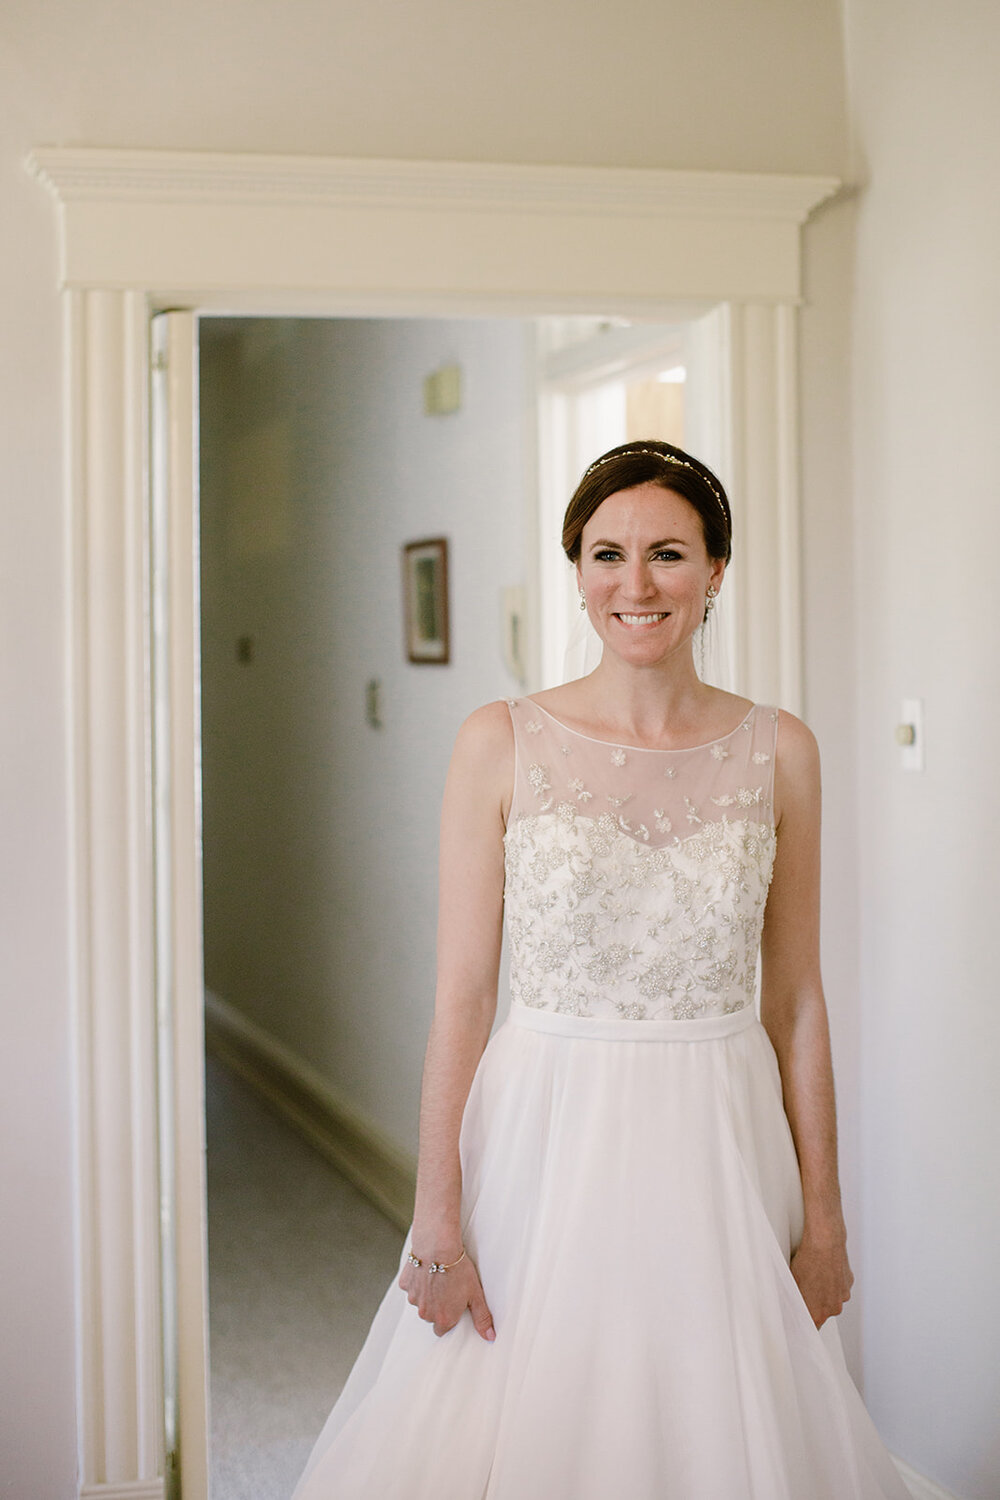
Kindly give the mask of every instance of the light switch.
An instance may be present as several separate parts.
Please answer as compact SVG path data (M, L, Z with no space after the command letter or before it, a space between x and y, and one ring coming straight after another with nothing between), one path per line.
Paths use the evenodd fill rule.
M382 685L380 680L373 678L366 683L365 696L365 715L367 724L374 729L380 729L384 727L382 715Z
M457 363L439 369L426 377L424 381L424 409L426 415L445 415L457 412L461 406L461 368Z
M896 742L899 747L900 765L901 769L909 771L921 771L925 770L924 749L924 740L925 736L923 699L913 699L901 701L900 720L896 729Z

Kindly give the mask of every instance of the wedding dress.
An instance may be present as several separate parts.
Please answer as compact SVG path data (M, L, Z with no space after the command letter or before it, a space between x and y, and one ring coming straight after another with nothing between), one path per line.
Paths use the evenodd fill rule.
M778 713L756 704L734 732L699 748L667 751L619 746L569 730L530 699L510 700L516 747L515 789L505 841L505 909L511 959L509 1015L486 1047L469 1095L461 1133L464 1243L479 1271L497 1333L493 1344L479 1338L468 1315L439 1339L393 1282L292 1500L906 1500L906 1491L846 1369L834 1318L817 1330L788 1267L804 1223L801 1183L775 1053L754 1008L757 955L776 842L771 809Z

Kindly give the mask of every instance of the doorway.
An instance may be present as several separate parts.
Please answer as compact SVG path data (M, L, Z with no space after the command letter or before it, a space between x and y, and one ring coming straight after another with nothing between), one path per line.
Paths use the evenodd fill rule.
M561 680L564 642L532 639L522 621L555 616L536 604L537 551L550 543L539 522L538 439L550 454L572 432L563 467L568 490L597 451L633 436L683 439L682 328L593 319L300 319L203 317L198 323L202 881L207 1043L210 1459L214 1500L234 1500L246 1470L257 1473L255 1497L289 1488L325 1381L330 1405L364 1328L318 1288L344 1279L312 1251L323 1195L353 1222L369 1222L374 1257L407 1221L414 1172L419 1078L434 982L434 856L440 792L454 730L478 703L540 685L533 662L554 660L548 681ZM450 664L444 670L405 659L399 559L408 540L443 533L450 544ZM348 1177L339 1187L288 1138L285 1171L266 1177L282 1137L255 1108L261 1099ZM571 571L559 552L541 589L560 600ZM296 1221L288 1184L313 1173L310 1206ZM299 1269L299 1285L278 1284L277 1245ZM348 1184L355 1184L388 1218L366 1219ZM456 389L443 412L433 396L444 370ZM518 652L510 649L510 598L518 599ZM241 1175L256 1184L258 1211L241 1198ZM311 1330L331 1319L322 1359ZM566 495L545 496L560 518ZM372 1287L361 1283L356 1301L367 1307Z
M699 319L723 383L719 445L722 475L741 498L749 581L739 622L750 695L797 709L801 694L797 474L796 305L800 295L800 225L839 185L831 178L428 162L379 162L47 148L33 152L29 165L55 198L65 310L71 725L71 886L75 925L72 976L77 1035L77 1136L79 1141L80 1467L84 1493L161 1500L170 1485L163 1431L161 1274L178 1271L179 1364L194 1404L180 1414L184 1500L205 1495L205 1455L198 1439L198 1389L203 1391L200 1191L178 1206L176 1256L160 1267L160 1181L171 1154L156 1143L157 951L181 993L201 994L197 891L191 859L197 824L193 730L190 562L195 539L182 497L170 509L171 690L169 708L169 847L153 855L151 827L149 653L150 561L148 524L150 313L169 308L233 313L526 316L545 314ZM174 1158L198 1186L200 1033L191 1016L171 1039L175 1064L165 1085L175 1104ZM182 470L192 426L178 423L171 458ZM191 337L178 325L179 366L191 367ZM167 871L169 902L156 898L154 863Z

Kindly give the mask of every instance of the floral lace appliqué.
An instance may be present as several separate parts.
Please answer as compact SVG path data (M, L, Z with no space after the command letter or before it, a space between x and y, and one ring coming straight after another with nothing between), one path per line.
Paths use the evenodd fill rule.
M774 827L742 818L703 819L686 839L651 847L607 813L593 819L575 808L571 822L555 814L528 815L515 821L506 840L506 909L511 952L511 988L514 1001L572 1014L637 1020L724 1014L753 1004L757 955L775 848Z
M505 838L505 912L510 949L512 1001L540 1010L641 1024L658 1018L687 1019L728 1014L754 1004L757 959L776 846L770 798L777 715L758 707L735 732L721 740L685 751L634 751L576 734L520 700L512 708L518 742L518 784Z

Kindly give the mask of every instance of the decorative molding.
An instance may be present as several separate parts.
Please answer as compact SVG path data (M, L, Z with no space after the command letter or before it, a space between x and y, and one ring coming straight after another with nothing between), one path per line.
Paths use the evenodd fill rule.
M164 1467L158 1178L152 839L149 797L150 709L147 688L147 316L142 295L101 291L70 294L66 319L71 610L67 621L73 751L70 796L73 841L71 884L74 942L73 983L77 1061L79 1376L82 1483L131 1483L138 1475L162 1473Z
M938 1485L915 1470L895 1455L891 1455L896 1468L914 1500L959 1500L958 1496Z
M72 148L38 148L29 156L29 169L63 202L106 201L152 203L203 201L219 204L256 202L286 205L303 203L457 209L466 212L501 209L530 213L608 214L619 213L730 219L778 219L801 225L813 209L840 189L839 179L825 176L491 163Z
M754 699L801 713L803 700L798 463L799 449L795 310L794 306L730 304L724 309L729 355L729 454L722 467L733 500L735 557L732 580L737 623L735 644L742 690Z
M219 996L207 991L205 998L206 1041L210 1051L252 1087L402 1230L408 1228L412 1220L417 1165L410 1154L401 1150L347 1101L320 1074L289 1049Z
M799 296L799 228L810 212L839 188L830 177L477 163L40 148L30 155L27 166L58 203L63 285L145 288L159 306L204 305L206 296L266 290L272 298L369 291L384 298L437 297L509 306L513 299L536 298L536 305L607 311L609 294L617 305L732 299L796 300ZM608 287L608 262L616 262L614 285Z

